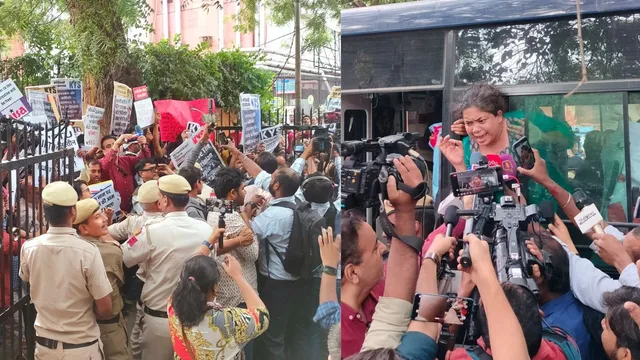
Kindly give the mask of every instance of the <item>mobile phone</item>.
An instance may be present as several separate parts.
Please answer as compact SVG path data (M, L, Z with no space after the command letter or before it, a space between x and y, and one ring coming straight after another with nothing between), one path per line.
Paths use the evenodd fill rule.
M301 153L304 152L304 146L302 145L296 145L294 148L294 152L299 153L297 152Z
M501 167L488 167L462 172L450 173L450 182L454 196L456 197L479 194L490 194L499 191L503 186Z
M530 170L534 167L535 163L535 157L530 144L526 136L520 139L512 145L513 150L516 154L518 159L519 165L523 168Z
M412 320L452 325L464 325L468 320L473 309L474 301L470 298L464 298L453 295L425 294L416 294L414 298L413 309L411 315Z
M226 135L223 132L219 132L216 136L216 142L222 145L226 145L228 142Z

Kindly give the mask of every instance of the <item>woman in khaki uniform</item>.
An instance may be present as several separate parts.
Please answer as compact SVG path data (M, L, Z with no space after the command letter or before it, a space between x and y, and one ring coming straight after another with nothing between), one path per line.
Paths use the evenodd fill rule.
M98 202L92 198L79 201L76 205L77 215L73 225L82 239L94 245L99 249L107 275L113 289L111 293L112 307L112 318L97 321L99 327L106 360L132 360L132 354L126 330L126 322L121 313L123 306L123 300L119 290L123 284L124 275L123 266L123 254L118 242L104 241L99 239L108 233L107 218L100 210Z

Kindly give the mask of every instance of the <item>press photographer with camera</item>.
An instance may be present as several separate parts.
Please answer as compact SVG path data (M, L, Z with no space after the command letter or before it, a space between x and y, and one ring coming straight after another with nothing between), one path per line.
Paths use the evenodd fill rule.
M561 242L569 258L571 288L576 298L582 303L602 313L606 313L606 309L603 304L603 294L617 289L624 286L640 287L640 280L636 266L633 262L640 260L640 230L633 230L625 235L615 228L603 222L603 229L606 234L598 234L588 233L595 241L599 254L605 262L615 267L621 275L616 281L595 266L590 260L582 258L576 253L573 241L561 221L557 221L550 228ZM580 212L571 194L566 191L550 178L546 170L546 162L534 148L535 164L531 170L519 168L518 171L544 187L554 197L565 213L575 223L575 218Z

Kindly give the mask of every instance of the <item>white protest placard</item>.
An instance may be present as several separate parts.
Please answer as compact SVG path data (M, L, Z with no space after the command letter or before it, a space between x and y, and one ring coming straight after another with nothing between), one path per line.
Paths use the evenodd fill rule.
M40 151L44 154L65 149L73 148L74 154L79 150L79 147L74 129L70 126L66 126L65 131L61 131L61 127L56 127L49 130L41 140L41 147ZM55 169L58 175L63 175L67 174L68 166L64 166L66 158L64 158L59 160L55 167L52 160L41 163L40 169L44 173L48 172L48 177L51 178ZM80 157L76 155L74 157L74 172L80 171L85 168L84 160Z
M83 118L85 133L84 131L85 146L98 147L100 146L100 139L101 137L99 121L102 119L105 109L93 106L88 106L86 113Z
M111 124L111 131L117 136L122 135L129 126L133 102L132 89L125 85L114 81L114 89Z
M49 125L54 126L58 121L60 116L58 110L58 99L57 90L54 85L42 85L38 86L25 87L26 96L34 111L24 120L34 123L42 124L48 121Z
M112 180L107 181L96 184L88 186L92 198L96 200L99 203L101 211L107 208L110 208L114 210L114 218L119 215L120 211L121 200L119 194L115 190L114 185Z
M279 145L280 137L282 134L282 125L278 125L265 129L261 130L260 136L261 140L265 145L265 152L274 152L278 145Z
M1 114L16 120L24 117L31 113L32 109L26 98L22 94L15 84L12 79L8 79L0 83L0 112Z
M186 140L179 146L171 152L170 157L173 162L174 166L178 169L184 164L191 154L196 144L199 140L201 134L205 127L201 127L198 132L191 136Z
M133 88L134 105L136 113L137 120L137 124L143 129L150 126L154 124L154 110L152 101L148 94L147 86L142 86Z
M249 153L255 149L260 141L261 123L260 103L259 96L254 94L241 94L240 97L241 112L242 128L242 141L245 153Z
M188 122L187 125L187 131L190 137L194 135L199 131L201 126L198 124L194 122Z

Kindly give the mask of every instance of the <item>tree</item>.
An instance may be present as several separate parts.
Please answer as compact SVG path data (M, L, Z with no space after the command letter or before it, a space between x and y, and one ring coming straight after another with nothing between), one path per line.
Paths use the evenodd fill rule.
M140 84L140 73L129 55L128 31L133 28L144 28L150 9L144 0L87 1L83 0L6 0L0 7L0 18L2 22L0 35L4 38L20 37L29 44L29 53L37 53L44 61L43 68L54 76L60 75L62 71L67 71L73 75L81 74L84 85L84 103L105 108L104 119L110 119L113 93L113 80L134 86ZM108 131L108 122L104 121L102 127L103 133ZM78 67L64 65L70 61Z
M133 48L132 53L142 72L143 81L148 88L149 94L152 99L164 99L187 100L202 98L219 98L218 85L218 76L207 65L203 60L204 50L201 46L192 50L186 45L171 45L168 40L163 40L156 44L150 43L141 48Z
M217 107L229 112L235 112L239 110L239 94L248 93L260 95L262 110L268 110L271 105L273 94L271 86L274 73L255 67L261 55L245 53L238 50L228 50L215 53L209 52L204 43L192 50L187 45L172 45L166 39L156 44L147 44L141 48L134 48L131 52L142 72L143 81L148 87L150 96L154 99L165 99L188 100L203 98L215 98Z

